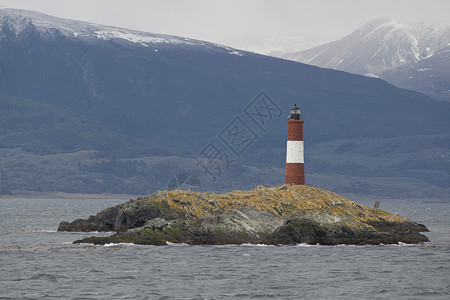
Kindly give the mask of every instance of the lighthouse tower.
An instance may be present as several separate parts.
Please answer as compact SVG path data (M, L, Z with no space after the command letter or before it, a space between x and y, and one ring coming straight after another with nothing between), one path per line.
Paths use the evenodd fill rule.
M287 123L287 150L286 161L285 184L305 185L304 162L304 156L303 133L303 120L301 120L300 112L300 108L295 105L291 109L290 113L290 117Z

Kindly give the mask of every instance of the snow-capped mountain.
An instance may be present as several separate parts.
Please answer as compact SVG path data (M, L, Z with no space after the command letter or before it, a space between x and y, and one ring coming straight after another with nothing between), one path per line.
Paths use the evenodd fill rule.
M30 11L3 9L0 14L0 169L4 170L2 184L12 189L83 191L87 192L144 193L166 188L171 177L182 172L196 173L210 190L246 189L260 184L275 185L282 182L285 167L286 115L294 103L301 106L305 119L306 160L309 183L340 192L387 193L386 182L391 186L390 190L404 197L404 189L423 195L424 185L432 190L450 189L448 171L449 150L450 105L409 90L399 89L381 80L238 50L208 42L62 19ZM207 168L191 157L202 158L215 170ZM208 172L219 178L214 181Z
M11 32L18 36L25 31L31 26L40 32L43 36L47 35L49 38L56 33L65 35L65 37L80 40L92 40L101 39L106 41L117 39L134 43L146 47L153 47L157 52L157 46L163 46L169 44L174 44L194 46L205 48L221 48L234 55L243 55L243 52L227 47L198 40L175 36L151 33L92 23L55 17L34 11L5 8L0 7L0 32L5 26Z
M437 51L432 55L414 63L410 63L384 72L380 75L381 78L399 87L419 91L434 98L446 101L450 101L450 45Z
M403 24L390 19L380 19L369 22L351 34L339 40L306 50L284 55L285 58L322 67L334 69L367 76L379 77L404 88L411 88L436 98L450 101L450 72L440 72L441 68L450 70L450 61L442 61L443 65L426 65L434 61L433 57L439 57L445 54L450 44L450 25L446 23L428 25L424 24ZM438 81L425 87L422 83L418 88L414 78L422 77L410 72L427 69L429 77L427 81ZM439 86L440 91L432 89ZM405 68L411 70L406 73ZM398 73L394 70L398 69Z

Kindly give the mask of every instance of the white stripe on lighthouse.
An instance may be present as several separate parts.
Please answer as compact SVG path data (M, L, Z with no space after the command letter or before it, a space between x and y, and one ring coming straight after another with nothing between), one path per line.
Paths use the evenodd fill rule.
M287 150L286 163L304 163L304 148L303 141L287 141Z

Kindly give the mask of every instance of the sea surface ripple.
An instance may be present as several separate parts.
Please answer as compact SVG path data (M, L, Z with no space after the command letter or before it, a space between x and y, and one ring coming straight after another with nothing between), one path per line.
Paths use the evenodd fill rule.
M33 199L22 200L1 198L0 203L0 299L256 299L436 299L450 299L450 202L430 203L395 201L382 203L382 209L399 214L426 225L431 231L426 234L432 242L418 245L338 246L301 245L281 247L258 245L196 246L170 244L163 246L145 246L129 244L119 244L100 246L84 244L71 244L74 240L93 235L107 235L112 233L73 233L55 231L60 221L87 217L107 207L124 202L120 200L61 199L57 200Z

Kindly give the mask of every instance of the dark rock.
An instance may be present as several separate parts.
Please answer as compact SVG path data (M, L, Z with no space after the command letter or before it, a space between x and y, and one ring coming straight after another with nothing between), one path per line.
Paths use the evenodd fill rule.
M95 244L118 243L151 244L152 245L165 245L169 242L176 243L187 243L192 244L195 239L194 234L189 229L186 223L177 220L169 221L163 219L157 218L154 222L150 222L146 225L141 227L130 229L124 232L120 232L108 237L91 237L76 241L73 243L90 243Z
M183 218L182 213L181 215L172 210L166 201L158 204L140 199L141 200L131 200L123 204L117 205L111 208L108 208L100 212L95 216L91 216L86 220L79 219L72 222L62 222L59 224L58 231L124 231L128 229L143 226L147 220L151 220L155 218L164 218L169 220Z
M254 208L244 207L245 208L232 209L216 215L203 218L196 221L192 227L198 236L202 236L205 240L201 243L222 244L258 243L263 238L272 234L277 228L283 224L283 220L269 213L262 212Z
M368 244L373 244L414 243L425 242L429 241L427 237L419 233L422 227L412 227L412 222L406 226L401 226L398 224L386 224L376 223L377 227L387 229L387 231L379 231L370 225L361 223L356 223L351 220L345 219L323 214L305 214L288 219L282 226L275 231L273 235L262 241L263 244L286 245L291 245L300 243L330 245L345 244L359 245Z
M389 231L400 232L414 231L417 232L424 232L428 231L428 230L425 225L416 223L408 220L409 221L397 222L383 222L367 221L367 224L372 226L379 230L389 232Z
M258 243L263 238L271 235L277 228L283 224L283 220L271 214L260 211L254 208L240 208L238 209L228 210L218 215L201 218L197 220L189 220L185 222L178 220L167 221L161 218L156 218L146 222L144 226L138 228L130 229L124 232L120 232L108 238L100 237L92 237L75 242L77 243L86 243L103 244L108 243L131 242L141 244L163 245L167 242L195 244L229 244Z
M85 231L83 232L98 231L110 231L110 228L103 224L98 223L93 220L88 220L78 219L70 223L64 221L59 224L58 231L73 231L78 232Z

